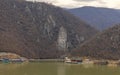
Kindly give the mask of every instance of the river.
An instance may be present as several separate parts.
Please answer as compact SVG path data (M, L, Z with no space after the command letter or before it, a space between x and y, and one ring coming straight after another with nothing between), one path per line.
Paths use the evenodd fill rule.
M15 64L2 64L1 62L0 67L0 75L120 75L120 68L119 66L117 67L99 66L101 65L88 65L72 64L61 63L49 62L43 62L41 63L31 63Z

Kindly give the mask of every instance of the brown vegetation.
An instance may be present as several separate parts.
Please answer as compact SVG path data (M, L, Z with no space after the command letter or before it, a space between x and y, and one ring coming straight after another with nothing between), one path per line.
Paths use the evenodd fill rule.
M82 56L90 57L98 59L107 59L114 60L118 59L116 60L120 59L120 25L117 25L113 27L108 29L109 30L106 30L101 33L100 33L90 40L86 42L78 48L72 52L72 55L75 56L80 56L84 57Z
M18 54L24 57L31 58L59 58L63 53L63 51L62 50L58 50L57 45L56 47L58 36L59 30L62 26L63 27L66 29L67 33L67 49L70 50L71 50L81 44L85 41L91 37L98 31L88 25L82 21L78 19L64 10L58 7L53 6L48 4L43 3L39 3L35 2L36 3L22 1L12 0L0 0L0 52L10 52Z

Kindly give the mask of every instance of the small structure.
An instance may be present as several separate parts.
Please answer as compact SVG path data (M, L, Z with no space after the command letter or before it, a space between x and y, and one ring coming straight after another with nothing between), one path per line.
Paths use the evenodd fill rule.
M71 60L73 64L80 64L84 61L80 58L72 58L72 60Z
M71 63L71 59L67 57L65 57L65 63Z
M71 59L67 57L65 57L65 61L66 63L77 64L82 63L82 59L76 59L78 58Z
M11 59L10 62L13 63L20 63L25 62L20 59Z
M7 58L3 58L2 61L4 63L10 63L10 60Z

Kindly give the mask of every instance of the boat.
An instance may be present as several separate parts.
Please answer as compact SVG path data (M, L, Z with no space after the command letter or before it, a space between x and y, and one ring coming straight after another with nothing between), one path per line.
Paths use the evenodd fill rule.
M3 58L2 61L4 63L10 63L10 60L7 58Z
M67 57L65 57L65 63L78 64L82 63L82 60L80 59L71 59Z
M70 58L66 57L65 58L65 63L71 63L72 62Z

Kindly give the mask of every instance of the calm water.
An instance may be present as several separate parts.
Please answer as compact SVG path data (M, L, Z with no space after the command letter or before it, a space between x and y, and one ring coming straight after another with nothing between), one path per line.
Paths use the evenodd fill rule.
M0 75L120 75L120 67L111 67L103 66L87 65L81 65L73 64L57 63L27 63L25 64L0 64Z

